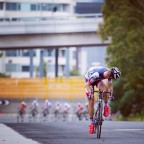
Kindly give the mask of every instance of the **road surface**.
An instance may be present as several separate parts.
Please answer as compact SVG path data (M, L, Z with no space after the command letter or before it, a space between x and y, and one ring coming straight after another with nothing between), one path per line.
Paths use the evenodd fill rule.
M101 139L96 139L96 134L91 135L88 133L88 129L89 121L73 121L65 122L62 121L58 122L50 122L24 123L5 123L5 125L9 127L23 136L27 139L30 139L37 142L41 144L144 144L144 122L134 122L114 121L104 121L104 123L102 129L102 135ZM9 144L4 142L1 144ZM6 140L6 135L5 138Z

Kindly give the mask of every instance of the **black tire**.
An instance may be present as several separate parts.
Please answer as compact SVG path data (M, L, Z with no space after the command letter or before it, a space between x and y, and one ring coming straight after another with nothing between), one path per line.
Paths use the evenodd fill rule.
M98 107L96 113L96 117L97 121L95 125L95 129L96 133L98 139L100 139L101 135L102 121L103 120L102 117L102 113L103 107L102 102L98 104Z
M101 123L97 124L97 138L100 139L101 135L101 124L99 124Z

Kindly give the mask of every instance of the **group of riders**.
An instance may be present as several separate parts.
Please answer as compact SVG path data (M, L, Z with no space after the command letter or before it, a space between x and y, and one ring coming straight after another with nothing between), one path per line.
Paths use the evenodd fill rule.
M59 120L62 119L64 121L68 120L68 118L70 114L74 114L78 120L82 120L84 117L87 121L88 117L88 110L87 112L88 105L86 102L85 106L83 103L79 102L74 105L69 104L71 103L65 102L62 103L58 101L54 103L51 103L47 98L44 102L43 105L40 105L38 101L38 99L34 99L31 104L31 105L28 113L28 108L26 103L27 102L23 101L19 104L18 111L17 119L19 123L20 119L21 119L22 123L24 121L24 117L26 113L29 115L29 119L32 119L37 118L38 114L42 113L41 114L41 116L46 119L50 114L53 115L53 116L55 120ZM40 111L40 106L42 106L41 110Z
M33 100L31 106L30 107L29 118L36 118L37 114L38 116L39 110L39 106L38 99L37 98ZM25 114L27 113L27 105L25 101L23 101L19 104L18 111L17 119L19 122L20 117L22 122L23 122ZM51 107L51 103L46 99L43 105L42 109L42 113L45 118L47 116L49 112Z

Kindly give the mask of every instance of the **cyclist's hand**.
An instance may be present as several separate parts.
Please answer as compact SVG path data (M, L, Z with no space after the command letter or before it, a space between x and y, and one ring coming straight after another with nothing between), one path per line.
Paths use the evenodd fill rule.
M90 100L95 96L93 94L89 94L88 99Z

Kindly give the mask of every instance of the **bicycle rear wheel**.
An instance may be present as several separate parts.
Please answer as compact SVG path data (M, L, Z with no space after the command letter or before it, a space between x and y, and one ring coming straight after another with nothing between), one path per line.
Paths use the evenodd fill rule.
M99 103L97 108L96 115L96 121L95 128L96 134L98 139L100 139L101 135L102 121L103 121L102 116L102 111L103 107L102 103L103 102Z

